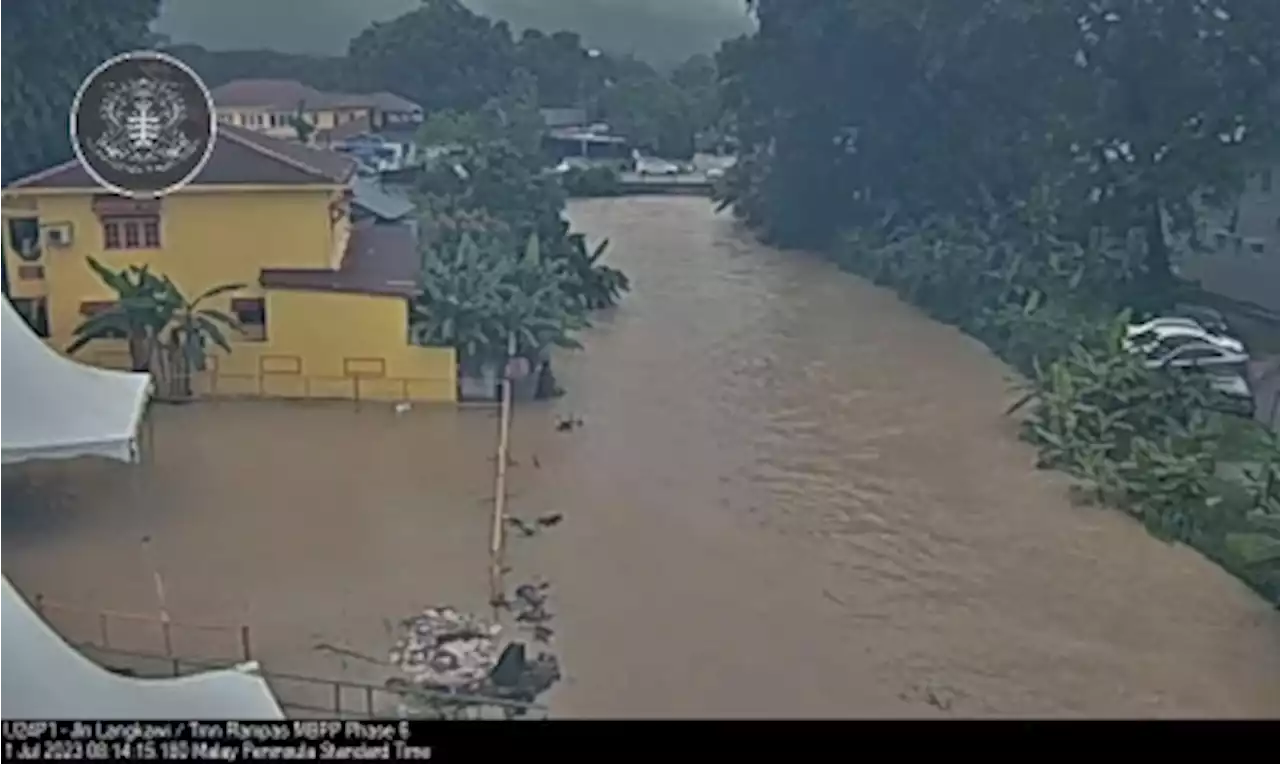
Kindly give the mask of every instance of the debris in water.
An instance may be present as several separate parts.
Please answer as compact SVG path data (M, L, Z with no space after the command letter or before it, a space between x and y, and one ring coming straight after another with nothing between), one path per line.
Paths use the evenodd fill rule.
M421 615L401 622L405 633L390 654L390 662L405 673L412 682L421 686L459 690L482 685L497 662L498 652L496 641L501 627L462 613L451 607L427 608Z

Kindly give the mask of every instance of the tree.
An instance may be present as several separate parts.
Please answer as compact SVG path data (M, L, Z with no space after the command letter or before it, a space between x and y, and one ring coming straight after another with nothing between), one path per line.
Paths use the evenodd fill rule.
M169 277L153 274L147 266L129 266L115 272L91 257L86 260L93 271L117 297L107 309L89 316L73 332L75 339L67 348L68 353L74 353L95 340L127 340L133 371L152 371L165 394L183 399L191 395L191 373L204 369L210 343L230 353L227 332L238 329L236 320L224 312L205 306L210 299L245 288L243 284L224 284L209 289L190 300Z
M515 46L508 27L472 12L458 0L424 0L420 7L388 22L376 22L351 41L347 56L354 84L359 83L362 89L373 90L394 86L396 92L422 105L428 113L441 109L474 110L508 88L517 65Z
M3 181L7 181L71 158L72 151L66 136L71 104L80 82L100 63L118 53L142 46L148 35L148 27L158 12L159 0L116 0L108 4L91 0L43 0L39 2L4 2L1 55L5 81L0 94L3 140Z
M1144 271L1148 289L1169 278L1165 228L1189 229L1197 201L1211 201L1238 187L1252 164L1275 149L1276 100L1271 85L1280 66L1280 5L1264 0L1157 2L1150 0L1030 0L1014 3L985 0L818 0L805 4L760 0L753 4L761 26L757 35L723 45L718 58L724 98L743 145L744 158L729 193L745 213L775 235L795 243L822 244L842 227L922 220L938 213L985 221L1025 213L1032 205L1056 232L1083 241L1099 228L1122 236L1135 227L1146 233Z

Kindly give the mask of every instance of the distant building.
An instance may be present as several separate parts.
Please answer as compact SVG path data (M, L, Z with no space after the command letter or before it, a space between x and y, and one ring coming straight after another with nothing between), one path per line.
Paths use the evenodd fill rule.
M626 138L596 131L578 128L550 129L543 137L542 142L543 150L554 163L571 160L593 164L619 164L629 167L633 161L634 149Z
M293 80L265 79L244 79L232 81L213 89L212 93L220 122L287 139L298 139L296 120L300 117L314 128L312 141L323 145L347 139L363 133L381 133L412 134L423 120L424 112L421 106L405 98L389 92L362 94L327 93Z

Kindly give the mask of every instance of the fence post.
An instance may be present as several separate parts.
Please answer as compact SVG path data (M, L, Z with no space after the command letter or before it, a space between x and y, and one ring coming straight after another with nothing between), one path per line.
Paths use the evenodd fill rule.
M34 600L35 611L44 618L45 602L45 596L41 593L36 593Z
M494 610L495 622L497 619L497 608L506 596L502 573L505 542L506 498L506 479L512 409L513 383L507 368L516 351L516 339L514 334L508 334L507 360L503 372L499 440L497 451L497 467L495 479L495 499L491 532L491 543L490 600Z
M335 716L340 716L341 712L341 684L336 681L333 682L334 698L334 710Z
M252 656L250 634L250 629L249 625L245 624L240 627L240 636L243 658L246 662L252 660Z
M173 657L174 653L173 650L171 624L166 615L161 625L166 657Z
M102 641L103 647L110 647L108 628L108 618L106 612L99 612L98 617L100 634Z

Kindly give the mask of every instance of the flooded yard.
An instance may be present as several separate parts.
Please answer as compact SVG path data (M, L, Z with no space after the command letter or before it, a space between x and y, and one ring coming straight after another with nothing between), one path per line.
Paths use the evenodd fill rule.
M6 573L25 595L79 607L157 615L160 608L153 573L158 567L173 620L207 624L250 624L254 654L271 670L359 680L378 679L382 674L358 660L340 660L325 644L383 658L392 643L385 626L436 602L481 609L487 601L487 550L496 419L491 411L419 407L399 415L389 406L339 403L225 402L153 409L147 463L136 467L93 461L35 464L5 474L3 547ZM221 657L239 648L235 633L198 634L177 626L173 639L176 652ZM113 620L113 645L156 652L156 628L127 628ZM51 610L51 620L73 639L101 639L94 620Z

